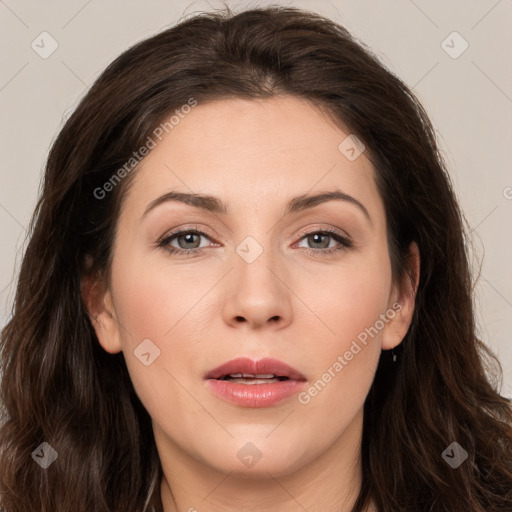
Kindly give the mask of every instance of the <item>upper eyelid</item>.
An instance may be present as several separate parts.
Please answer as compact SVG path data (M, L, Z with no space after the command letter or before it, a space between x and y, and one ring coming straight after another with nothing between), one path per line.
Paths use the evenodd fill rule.
M352 238L347 232L339 228L334 227L330 226L327 228L316 227L305 229L299 230L298 236L303 237L313 233L322 232L326 233L330 235L337 235L344 238L351 240Z
M199 228L191 226L186 227L177 229L176 231L172 231L168 232L161 237L159 241L161 242L166 240L172 237L185 233L194 232L208 237L209 238L214 238L216 237L203 228Z

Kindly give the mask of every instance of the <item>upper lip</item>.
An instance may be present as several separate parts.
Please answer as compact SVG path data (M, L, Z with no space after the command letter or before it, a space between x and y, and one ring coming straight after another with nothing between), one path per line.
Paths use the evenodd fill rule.
M271 358L266 358L255 361L245 357L240 357L226 362L208 372L205 379L218 379L226 375L238 373L244 373L253 375L272 374L282 377L287 377L292 380L306 380L304 376L297 370L285 363L279 360Z

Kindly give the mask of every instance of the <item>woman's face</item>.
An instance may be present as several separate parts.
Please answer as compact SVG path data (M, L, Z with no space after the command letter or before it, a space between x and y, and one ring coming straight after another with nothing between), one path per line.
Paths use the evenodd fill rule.
M193 107L143 160L123 204L117 227L110 286L101 297L105 310L94 324L101 344L108 352L123 352L136 391L152 418L160 456L191 461L201 467L244 476L286 475L326 455L359 447L363 405L374 376L381 350L395 347L406 333L412 312L411 298L401 297L392 283L384 207L374 182L374 171L363 150L309 104L295 97L281 97L263 101L225 100ZM286 383L264 380L223 381L206 378L211 371L224 363L242 357L255 361L270 357L291 366L300 376L272 366L252 369L292 377ZM153 202L171 192L213 196L227 208L223 212L212 199L201 203L205 208L175 200ZM340 199L304 201L304 197L338 191ZM185 232L158 246L161 241L180 230Z

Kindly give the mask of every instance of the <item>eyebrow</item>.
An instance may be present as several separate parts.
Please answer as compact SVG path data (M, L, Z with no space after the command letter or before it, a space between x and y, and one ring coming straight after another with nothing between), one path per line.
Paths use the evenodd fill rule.
M163 203L172 202L177 202L182 203L216 214L228 214L228 206L219 198L215 196L202 194L171 191L153 200L146 208L140 220L141 220L152 210ZM293 198L287 203L284 215L299 212L311 208L328 201L335 200L344 201L356 206L364 215L371 224L372 222L371 217L363 204L355 198L347 194L340 190L335 190L317 193L313 195L304 194Z

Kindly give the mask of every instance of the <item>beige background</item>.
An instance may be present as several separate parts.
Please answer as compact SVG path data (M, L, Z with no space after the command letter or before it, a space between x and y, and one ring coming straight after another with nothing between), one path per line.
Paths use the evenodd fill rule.
M301 1L276 2L311 9L333 18L370 46L388 67L413 88L429 113L438 133L441 146L452 174L458 196L470 224L475 245L474 266L483 257L481 277L476 288L479 335L497 352L504 369L503 394L512 398L512 278L509 265L512 260L512 178L509 149L512 138L512 4L510 0L363 1L359 0ZM108 63L130 45L195 12L222 7L222 3L213 0L192 2L155 0L149 1L90 0L56 1L0 0L0 40L3 50L0 56L1 167L0 172L0 327L9 317L14 291L14 279L25 242L26 229L35 203L42 171L50 144L82 95ZM45 60L31 46L32 42L49 51L52 36L59 47ZM271 2L227 2L234 9L264 5ZM451 58L442 45L453 54L461 51L467 41L468 47L458 58ZM39 36L46 31L51 36Z

